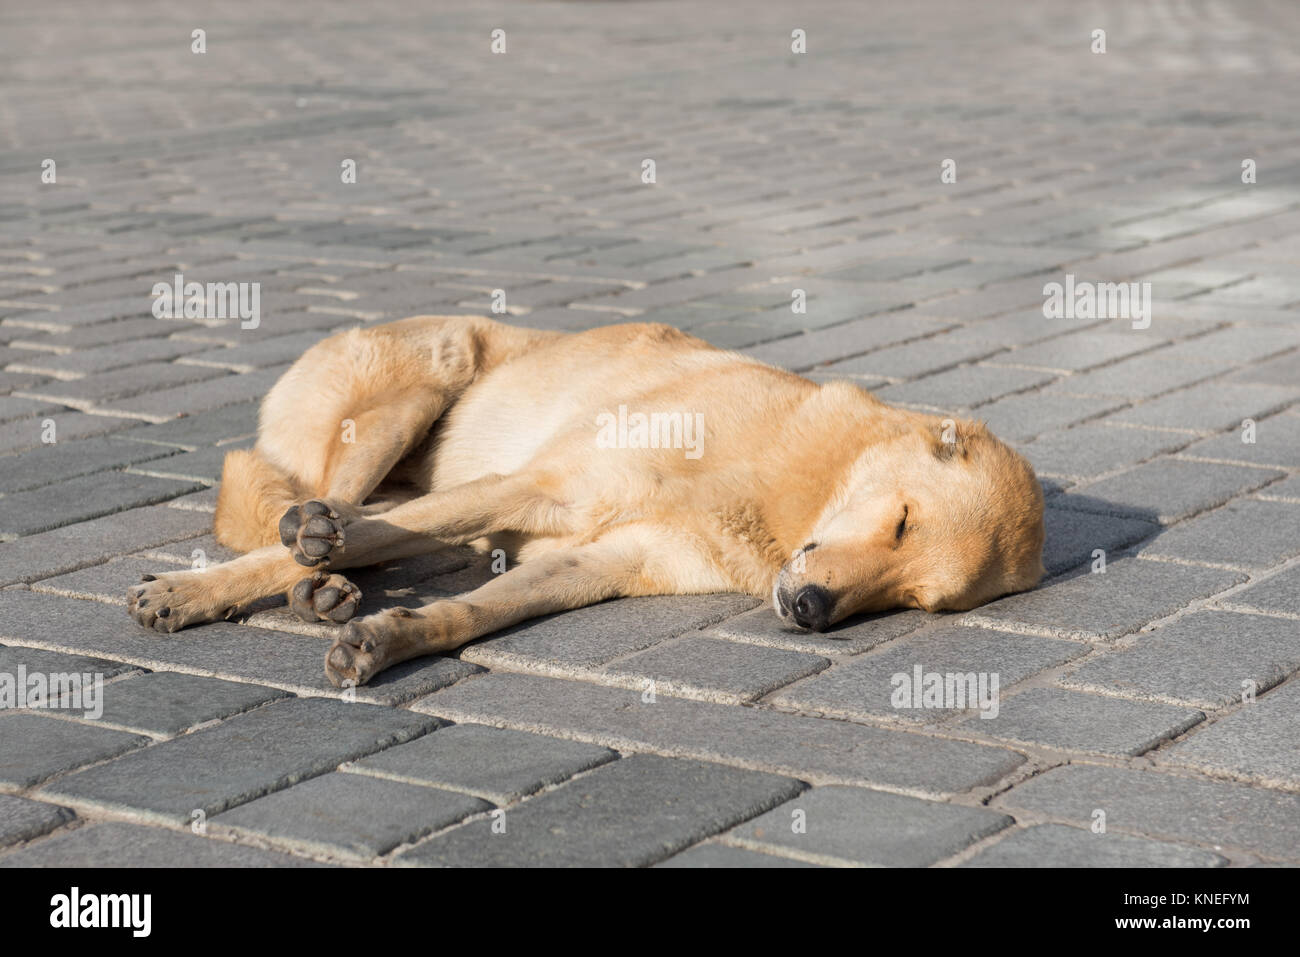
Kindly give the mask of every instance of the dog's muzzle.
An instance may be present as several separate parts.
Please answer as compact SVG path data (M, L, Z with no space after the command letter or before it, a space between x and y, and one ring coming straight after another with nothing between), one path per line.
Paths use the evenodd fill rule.
M775 605L778 616L784 620L792 620L799 628L819 632L823 631L828 627L833 603L830 594L820 586L808 584L793 590L785 588L778 582L774 590Z

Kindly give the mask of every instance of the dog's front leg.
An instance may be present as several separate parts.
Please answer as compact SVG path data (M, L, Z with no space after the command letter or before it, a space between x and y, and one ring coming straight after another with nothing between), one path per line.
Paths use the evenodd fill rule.
M325 673L337 687L349 682L361 685L386 668L410 658L453 650L472 640L527 619L597 603L608 598L649 593L653 589L643 576L644 547L633 528L610 532L597 541L529 560L468 594L416 608L391 608L352 622L340 634L326 656Z
M142 582L127 590L128 611L139 624L154 630L169 633L188 626L227 618L259 599L293 589L294 611L307 620L344 621L355 611L361 593L339 576L313 575L298 565L282 546L267 546L226 562L204 568L175 570L146 576Z

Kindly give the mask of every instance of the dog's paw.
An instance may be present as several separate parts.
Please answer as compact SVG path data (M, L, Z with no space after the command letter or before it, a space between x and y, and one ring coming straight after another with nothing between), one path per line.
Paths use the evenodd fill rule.
M325 658L325 675L335 687L362 686L381 669L379 649L383 639L377 628L364 619L348 624L334 641Z
M281 518L278 529L282 543L289 549L298 563L308 567L313 567L327 562L331 554L343 547L344 539L343 524L338 513L324 502L313 500L299 506L292 506Z
M171 633L189 625L216 620L232 615L236 609L215 610L207 599L201 572L183 571L144 576L141 583L131 587L127 593L128 613L142 626L162 633Z
M364 685L378 672L410 656L400 651L407 643L404 625L408 626L413 623L413 612L397 606L349 623L339 633L324 659L327 678L337 687Z
M288 594L289 608L304 622L330 621L341 624L351 619L357 611L362 595L358 588L341 575L318 571L294 585Z

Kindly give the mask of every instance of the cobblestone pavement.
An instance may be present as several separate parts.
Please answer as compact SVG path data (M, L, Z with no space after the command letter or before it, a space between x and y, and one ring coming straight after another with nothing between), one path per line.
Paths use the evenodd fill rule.
M710 866L1300 863L1300 135L1294 127L1300 10L1290 0L996 4L915 0L863 3L225 3L215 7L108 1L7 8L0 21L0 676L102 673L102 711L7 708L0 727L0 864L609 864ZM323 680L323 635L277 609L160 638L128 620L123 593L144 572L226 557L209 532L222 455L251 442L258 398L303 348L335 330L420 313L487 313L499 288L515 322L571 330L631 318L664 322L818 378L849 377L893 403L980 416L1033 460L1048 490L1047 585L963 615L890 614L817 636L783 632L770 610L739 596L622 600L537 622L386 674L348 701ZM152 287L180 273L193 282L260 282L261 323L152 316ZM371 607L461 591L486 570L459 554L358 575ZM1045 318L1045 283L1150 282L1152 318ZM892 707L894 674L996 673L998 711Z

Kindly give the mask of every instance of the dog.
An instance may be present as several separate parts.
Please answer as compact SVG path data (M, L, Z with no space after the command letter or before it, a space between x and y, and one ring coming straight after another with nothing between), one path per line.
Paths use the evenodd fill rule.
M978 423L893 408L850 382L816 383L660 324L619 324L573 333L527 329L475 316L422 316L336 334L309 348L265 396L256 445L227 454L213 525L217 541L246 555L206 569L150 575L128 591L128 611L141 625L163 632L233 616L256 601L282 593L299 618L343 624L325 658L325 674L336 687L358 686L397 662L452 649L520 621L617 597L737 592L771 600L779 619L796 629L822 631L854 614L900 608L960 611L1035 585L1043 574L1044 497L1030 464ZM362 597L342 571L465 544L506 553L508 569L468 594L415 608L393 608L355 619Z

